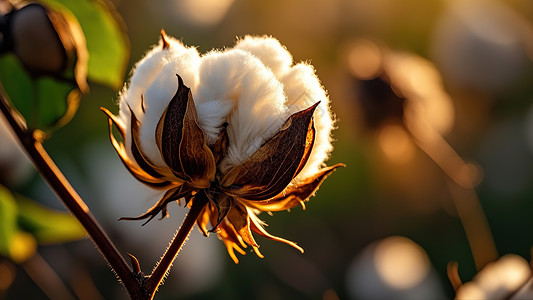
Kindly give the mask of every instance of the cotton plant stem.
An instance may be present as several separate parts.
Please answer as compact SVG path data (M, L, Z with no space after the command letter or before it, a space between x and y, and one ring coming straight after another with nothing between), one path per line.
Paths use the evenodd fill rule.
M488 222L474 187L481 181L482 173L480 168L473 164L465 162L453 148L447 142L442 135L421 119L412 115L406 123L418 146L437 164L452 181L448 185L455 206L462 224L469 243L476 267L479 270L488 263L497 259L498 255L494 240L492 236Z
M199 192L192 202L192 206L175 236L162 258L156 266L152 273L148 278L145 284L147 290L147 294L153 298L158 287L161 283L188 237L197 219L205 205L208 203L208 199L203 192Z
M21 264L24 270L33 281L43 292L49 299L75 299L74 295L73 295L59 276L53 269L44 259L44 258L37 253Z
M449 181L449 187L455 206L469 242L471 250L477 270L481 270L487 263L494 261L498 258L498 254L494 245L494 241L490 232L488 222L484 214L479 200L474 190L462 187Z
M18 113L12 109L2 93L0 93L0 109L17 136L22 146L25 150L32 160L36 168L68 209L78 219L111 267L116 273L132 298L141 298L143 294L141 285L134 275L131 269L99 224L92 215L88 207L67 180L45 150L37 136L36 132L32 132L26 129L24 125L15 117Z

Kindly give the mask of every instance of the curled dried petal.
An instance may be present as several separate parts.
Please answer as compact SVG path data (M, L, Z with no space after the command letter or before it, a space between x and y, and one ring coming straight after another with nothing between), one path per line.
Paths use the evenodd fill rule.
M107 110L105 108L101 108L103 112L107 114L108 118L109 137L112 144L124 165L127 169L136 179L153 188L160 189L165 189L173 185L178 184L169 181L154 177L146 172L135 164L129 159L123 144L118 142L113 134L112 127L113 129L113 125L117 126L121 135L124 135L123 127L118 123L116 118Z
M207 225L210 221L212 215L216 215L216 208L215 208L213 203L207 203L209 204L205 205L197 219L197 224L200 231L205 237L209 236L209 234L210 230L207 229Z
M248 212L247 208L240 204L236 203L237 204L232 206L227 215L226 219L233 227L238 234L238 235L245 243L254 247L259 247L259 246L254 239L251 232L250 223L250 216Z
M227 226L224 223L218 228L217 233L219 237L224 243L227 249L228 253L234 262L237 264L239 261L235 254L235 250L241 254L241 255L245 255L247 253L241 248L246 248L246 246L241 239L239 239L237 234L232 226Z
M251 214L250 216L251 222L250 221L251 227L251 229L256 233L262 236L275 241L282 242L293 247L298 250L302 253L304 253L304 250L294 242L281 238L272 235L267 232L263 227L261 223L262 223L259 219L255 214ZM261 257L259 254L257 255Z
M163 217L167 216L166 215L166 208L167 204L173 201L179 200L181 198L191 195L193 189L189 186L187 184L183 184L183 185L169 189L157 203L145 213L140 215L136 217L123 217L119 220L140 220L148 218L148 220L142 225L144 225L153 219L159 212L163 212Z

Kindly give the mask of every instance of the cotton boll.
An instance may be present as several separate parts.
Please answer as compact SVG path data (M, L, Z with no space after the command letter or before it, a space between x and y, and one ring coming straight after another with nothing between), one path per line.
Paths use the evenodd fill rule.
M176 41L163 36L165 47L155 48L139 63L129 87L121 95L121 120L116 122L110 114L110 122L129 131L124 138L128 153L122 152L124 145L112 138L113 145L129 170L138 180L155 189L164 189L171 198L163 198L139 218L155 216L167 207L168 201L180 196L195 204L209 201L216 205L203 210L197 220L202 231L206 233L208 222L219 229L218 236L225 244L232 259L237 262L235 251L242 253L243 242L251 246L259 257L258 247L252 236L243 234L252 230L262 236L285 243L303 252L302 248L293 242L269 235L264 229L265 224L255 216L259 211L286 210L298 204L290 198L293 190L302 202L311 197L324 179L343 164L339 164L319 170L331 150L330 135L332 124L327 96L311 65L301 64L292 67L292 59L280 43L271 38L250 38L240 46L249 50L227 48L222 51L215 50L201 56L193 49L184 47ZM132 123L132 112L140 125L140 155L131 156ZM314 114L316 134L313 138L314 144L307 160L308 136L312 114ZM244 213L231 214L214 224L222 211L215 212L222 204ZM269 178L273 168L290 170L267 186L262 178ZM180 91L179 104L164 112L177 90ZM182 118L195 120L200 128L189 122L174 124L173 120ZM157 134L158 125L163 115L166 121L162 123L164 134ZM224 127L227 142L216 144ZM171 139L171 148L159 149L158 145L165 145ZM256 154L253 161L234 168ZM276 143L282 143L296 147L277 147ZM177 155L180 159L181 168L175 164ZM258 151L268 141L275 137L274 141ZM176 74L183 79L183 85L175 78ZM245 222L245 229L234 230ZM191 95L187 103L186 94L189 90ZM261 189L268 189L268 194L262 194ZM283 82L275 75L283 74ZM137 75L140 71L154 73ZM178 189L182 194L171 194ZM226 195L219 198L209 195ZM155 63L151 59L161 59ZM269 203L259 203L263 199ZM221 203L225 199L230 203ZM299 167L305 162L307 166Z
M287 50L277 39L265 36L261 37L245 36L245 38L238 40L234 48L246 51L260 59L266 66L270 68L278 78L287 73L293 62L291 54Z
M130 122L130 107L141 124L140 133L142 150L153 163L160 166L165 165L155 142L155 131L160 118L175 92L177 87L176 73L182 77L185 85L190 88L196 105L199 125L206 135L207 144L212 144L218 139L222 124L228 121L227 133L230 140L226 156L220 168L225 171L249 158L253 153L279 130L289 115L307 108L320 101L315 113L316 140L308 162L297 178L302 179L310 176L320 168L331 151L330 133L333 123L329 109L329 100L315 73L313 67L303 63L292 66L292 56L276 39L269 37L254 37L248 36L236 42L236 47L221 51L212 51L200 57L196 49L184 47L178 40L167 37L169 48L164 50L161 43L152 49L136 66L128 87L121 94L120 115L122 121L127 127ZM131 157L130 149L131 141L130 132L126 132L126 150Z
M284 86L284 91L287 98L287 105L291 114L309 107L319 101L321 101L315 112L315 127L318 133L312 152L306 166L301 172L298 178L306 178L319 169L332 150L330 139L330 133L333 123L329 109L329 100L316 75L312 66L302 63L292 66L292 57L285 47L281 45L279 41L271 37L260 37L246 36L245 38L238 41L235 48L247 51L257 57L267 66L271 68L274 73Z

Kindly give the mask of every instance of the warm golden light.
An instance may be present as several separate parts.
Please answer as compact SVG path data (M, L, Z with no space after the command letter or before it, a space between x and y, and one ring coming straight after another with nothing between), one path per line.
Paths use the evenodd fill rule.
M478 299L485 299L488 297L487 296L483 290L476 284L471 282L468 282L461 286L461 287L457 293L455 299L473 299L471 300Z
M348 56L350 71L357 79L366 80L373 79L379 75L382 69L382 56L381 49L373 42L366 40L357 40L353 45Z
M378 134L378 138L379 144L383 152L387 158L394 162L399 163L404 163L410 161L413 157L415 152L415 148L413 143L410 137L405 130L405 129L398 125L386 125L380 130Z
M457 291L456 299L501 299L507 296L525 283L530 278L531 274L529 263L523 258L517 255L509 254L487 265L476 275L472 281L465 284Z
M398 289L408 289L412 288L418 284L427 276L430 269L430 265L428 257L422 248L407 238L396 236L385 239L378 244L375 251L374 259L378 273L382 278L386 284Z
M441 76L433 64L424 58L404 53L393 53L388 55L385 66L387 74L390 76L391 85L407 98L407 110L415 112L418 118L423 118L426 124L442 134L448 133L452 128L455 117L454 107L451 99L444 89Z
M235 0L185 0L183 1L175 1L175 5L178 15L185 18L191 22L199 25L208 26L217 24L222 20Z
M531 274L530 268L526 260L519 256L515 255L506 255L495 262L486 266L478 275L476 279L477 283L485 290L492 291L500 288L507 291L511 291L517 288L528 279Z

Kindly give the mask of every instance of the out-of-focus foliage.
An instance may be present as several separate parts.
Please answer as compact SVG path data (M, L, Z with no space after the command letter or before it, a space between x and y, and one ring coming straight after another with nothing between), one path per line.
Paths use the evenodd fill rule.
M75 41L75 49L71 50L66 46L67 56L66 69L59 74L50 74L25 67L24 62L19 61L20 57L15 56L8 52L0 57L0 80L8 96L14 105L26 120L29 127L35 129L50 130L62 126L71 120L78 108L81 94L87 91L86 79L108 86L116 90L121 86L129 53L129 42L126 36L122 21L110 2L94 0L68 1L46 0L47 11L61 15L65 21L59 25L66 26L60 28L54 24L64 46L66 38ZM11 20L17 17L17 13L28 7L24 7L19 10L13 12L11 17L5 19ZM29 36L21 38L31 38L31 33L24 32ZM70 34L59 34L66 31Z
M14 55L6 54L0 58L0 76L1 82L9 98L23 117L24 116L29 127L46 129L59 123L64 123L59 120L69 121L72 118L78 107L81 94L77 88L72 83L56 80L50 77L32 78L24 69Z
M20 263L24 261L34 254L37 249L37 244L42 244L61 243L76 240L83 238L86 234L85 230L77 220L71 215L64 212L55 211L38 204L31 200L27 199L17 199L4 187L0 185L0 255L6 257L10 258L14 261Z
M104 0L43 0L44 3L60 3L70 10L77 19L81 26L86 40L89 57L87 71L88 80L106 85L116 90L122 86L129 55L129 41L126 35L123 21L110 1Z

